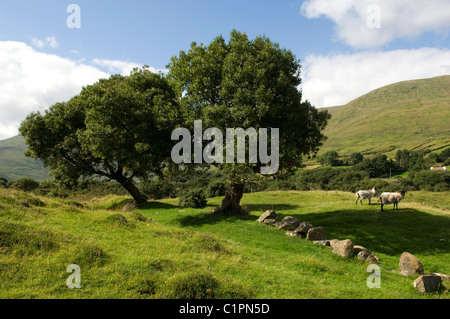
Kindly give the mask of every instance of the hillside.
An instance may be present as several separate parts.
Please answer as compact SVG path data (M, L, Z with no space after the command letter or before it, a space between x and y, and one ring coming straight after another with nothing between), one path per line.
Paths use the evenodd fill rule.
M450 76L441 76L433 78L401 82L382 87L360 97L343 106L329 108L332 117L325 132L328 138L320 152L335 150L341 155L349 155L353 152L360 152L366 155L379 153L393 154L397 149L423 149L436 150L450 145Z
M23 136L16 136L11 138L0 141L0 177L4 177L11 181L17 180L18 178L25 177L30 177L39 181L49 179L48 170L44 168L41 161L26 157L24 154L26 147Z

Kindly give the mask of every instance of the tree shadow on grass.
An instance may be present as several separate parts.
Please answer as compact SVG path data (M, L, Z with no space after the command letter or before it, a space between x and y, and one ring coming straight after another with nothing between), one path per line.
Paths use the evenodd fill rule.
M178 218L177 221L180 225L184 227L191 226L195 227L197 226L201 226L205 224L209 224L210 225L220 223L222 222L233 223L244 221L255 221L256 217L251 215L231 216L226 216L218 214L204 213L204 214L185 216Z
M214 224L219 223L225 221L230 223L234 223L244 221L255 221L258 217L248 214L250 215L226 216L226 215L207 213L192 216L184 216L177 219L181 226L200 226L204 224ZM243 207L250 212L255 211L265 211L269 209L277 211L286 210L292 210L297 209L301 206L296 205L286 204L242 204ZM210 210L216 206L214 205L208 205L206 209Z
M155 209L168 209L185 208L183 207L171 204L161 202L157 201L150 201L138 205L138 209L140 210Z
M325 228L330 239L351 239L355 244L364 246L373 251L389 255L398 255L405 252L435 255L441 253L450 253L450 217L430 214L414 209L407 208L396 211L388 209L383 212L351 209L352 210L338 210L324 213L292 214L292 216L302 221L309 221L315 226L321 226Z

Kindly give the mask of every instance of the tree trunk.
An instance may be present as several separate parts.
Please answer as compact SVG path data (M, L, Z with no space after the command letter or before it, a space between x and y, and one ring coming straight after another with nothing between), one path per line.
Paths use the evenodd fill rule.
M129 179L125 178L122 174L115 179L128 191L133 198L136 204L140 204L145 202L147 201L147 197L143 194L141 192L133 183L131 179Z
M231 184L228 188L225 193L225 197L222 201L220 205L211 212L224 215L248 215L248 212L243 209L240 205L240 201L243 195L244 184Z

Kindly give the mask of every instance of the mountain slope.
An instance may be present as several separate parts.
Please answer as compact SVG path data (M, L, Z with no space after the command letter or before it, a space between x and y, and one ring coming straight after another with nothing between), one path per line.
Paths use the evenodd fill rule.
M18 178L25 177L30 177L39 181L45 180L49 178L48 171L45 167L44 169L42 162L25 156L24 153L27 147L26 147L24 139L22 136L17 136L0 141L0 177L4 177L11 181L17 180Z
M320 153L330 150L336 150L341 155L349 155L354 152L360 152L366 155L381 153L393 155L397 149L425 149L434 150L450 146L450 76L442 76L434 78L408 81L392 84L375 90L358 98L343 106L327 108L333 116L324 132L328 138L321 150ZM12 138L0 141L0 177L5 177L9 180L14 180L25 176L40 180L49 179L48 170L44 168L41 161L25 157L24 153L26 146L21 135Z
M349 155L353 152L360 152L364 154L372 154L381 153L392 154L398 149L426 149L433 150L442 148L450 145L450 76L442 76L434 78L406 81L393 84L372 91L358 98L343 106L329 108L332 117L325 132L328 138L320 152L335 150L341 155Z

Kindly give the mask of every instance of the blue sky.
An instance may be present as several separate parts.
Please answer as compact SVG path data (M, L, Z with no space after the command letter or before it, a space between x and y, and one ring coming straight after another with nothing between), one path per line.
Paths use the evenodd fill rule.
M300 15L301 1L244 1L240 0L222 1L173 1L108 1L104 0L86 1L28 1L22 0L9 2L0 6L0 39L20 41L30 43L31 39L42 39L51 34L58 40L58 48L43 51L70 58L84 58L88 59L100 58L129 61L151 65L157 68L164 68L171 56L176 55L181 50L187 50L191 42L208 43L221 34L227 38L232 28L245 32L252 38L263 33L282 46L290 49L300 58L310 53L325 53L339 48L339 43L331 43L330 38L331 22L325 19L311 20ZM81 11L81 29L69 29L66 25L66 20L70 13L66 13L66 7L72 3L79 4ZM74 56L74 51L78 51L78 56Z
M79 92L81 87L113 73L128 74L132 67L146 64L156 70L163 70L171 57L188 48L191 42L208 43L221 34L227 39L232 28L247 33L250 38L263 34L293 52L302 62L303 96L319 108L343 104L378 87L399 81L450 74L450 0L307 0L303 1L233 0L193 0L139 1L97 0L93 1L21 0L22 1L0 1L0 76L0 140L15 135L21 120L31 111L43 111L55 102L68 99ZM66 10L71 3L80 7L80 28L68 28L66 20L72 14Z

